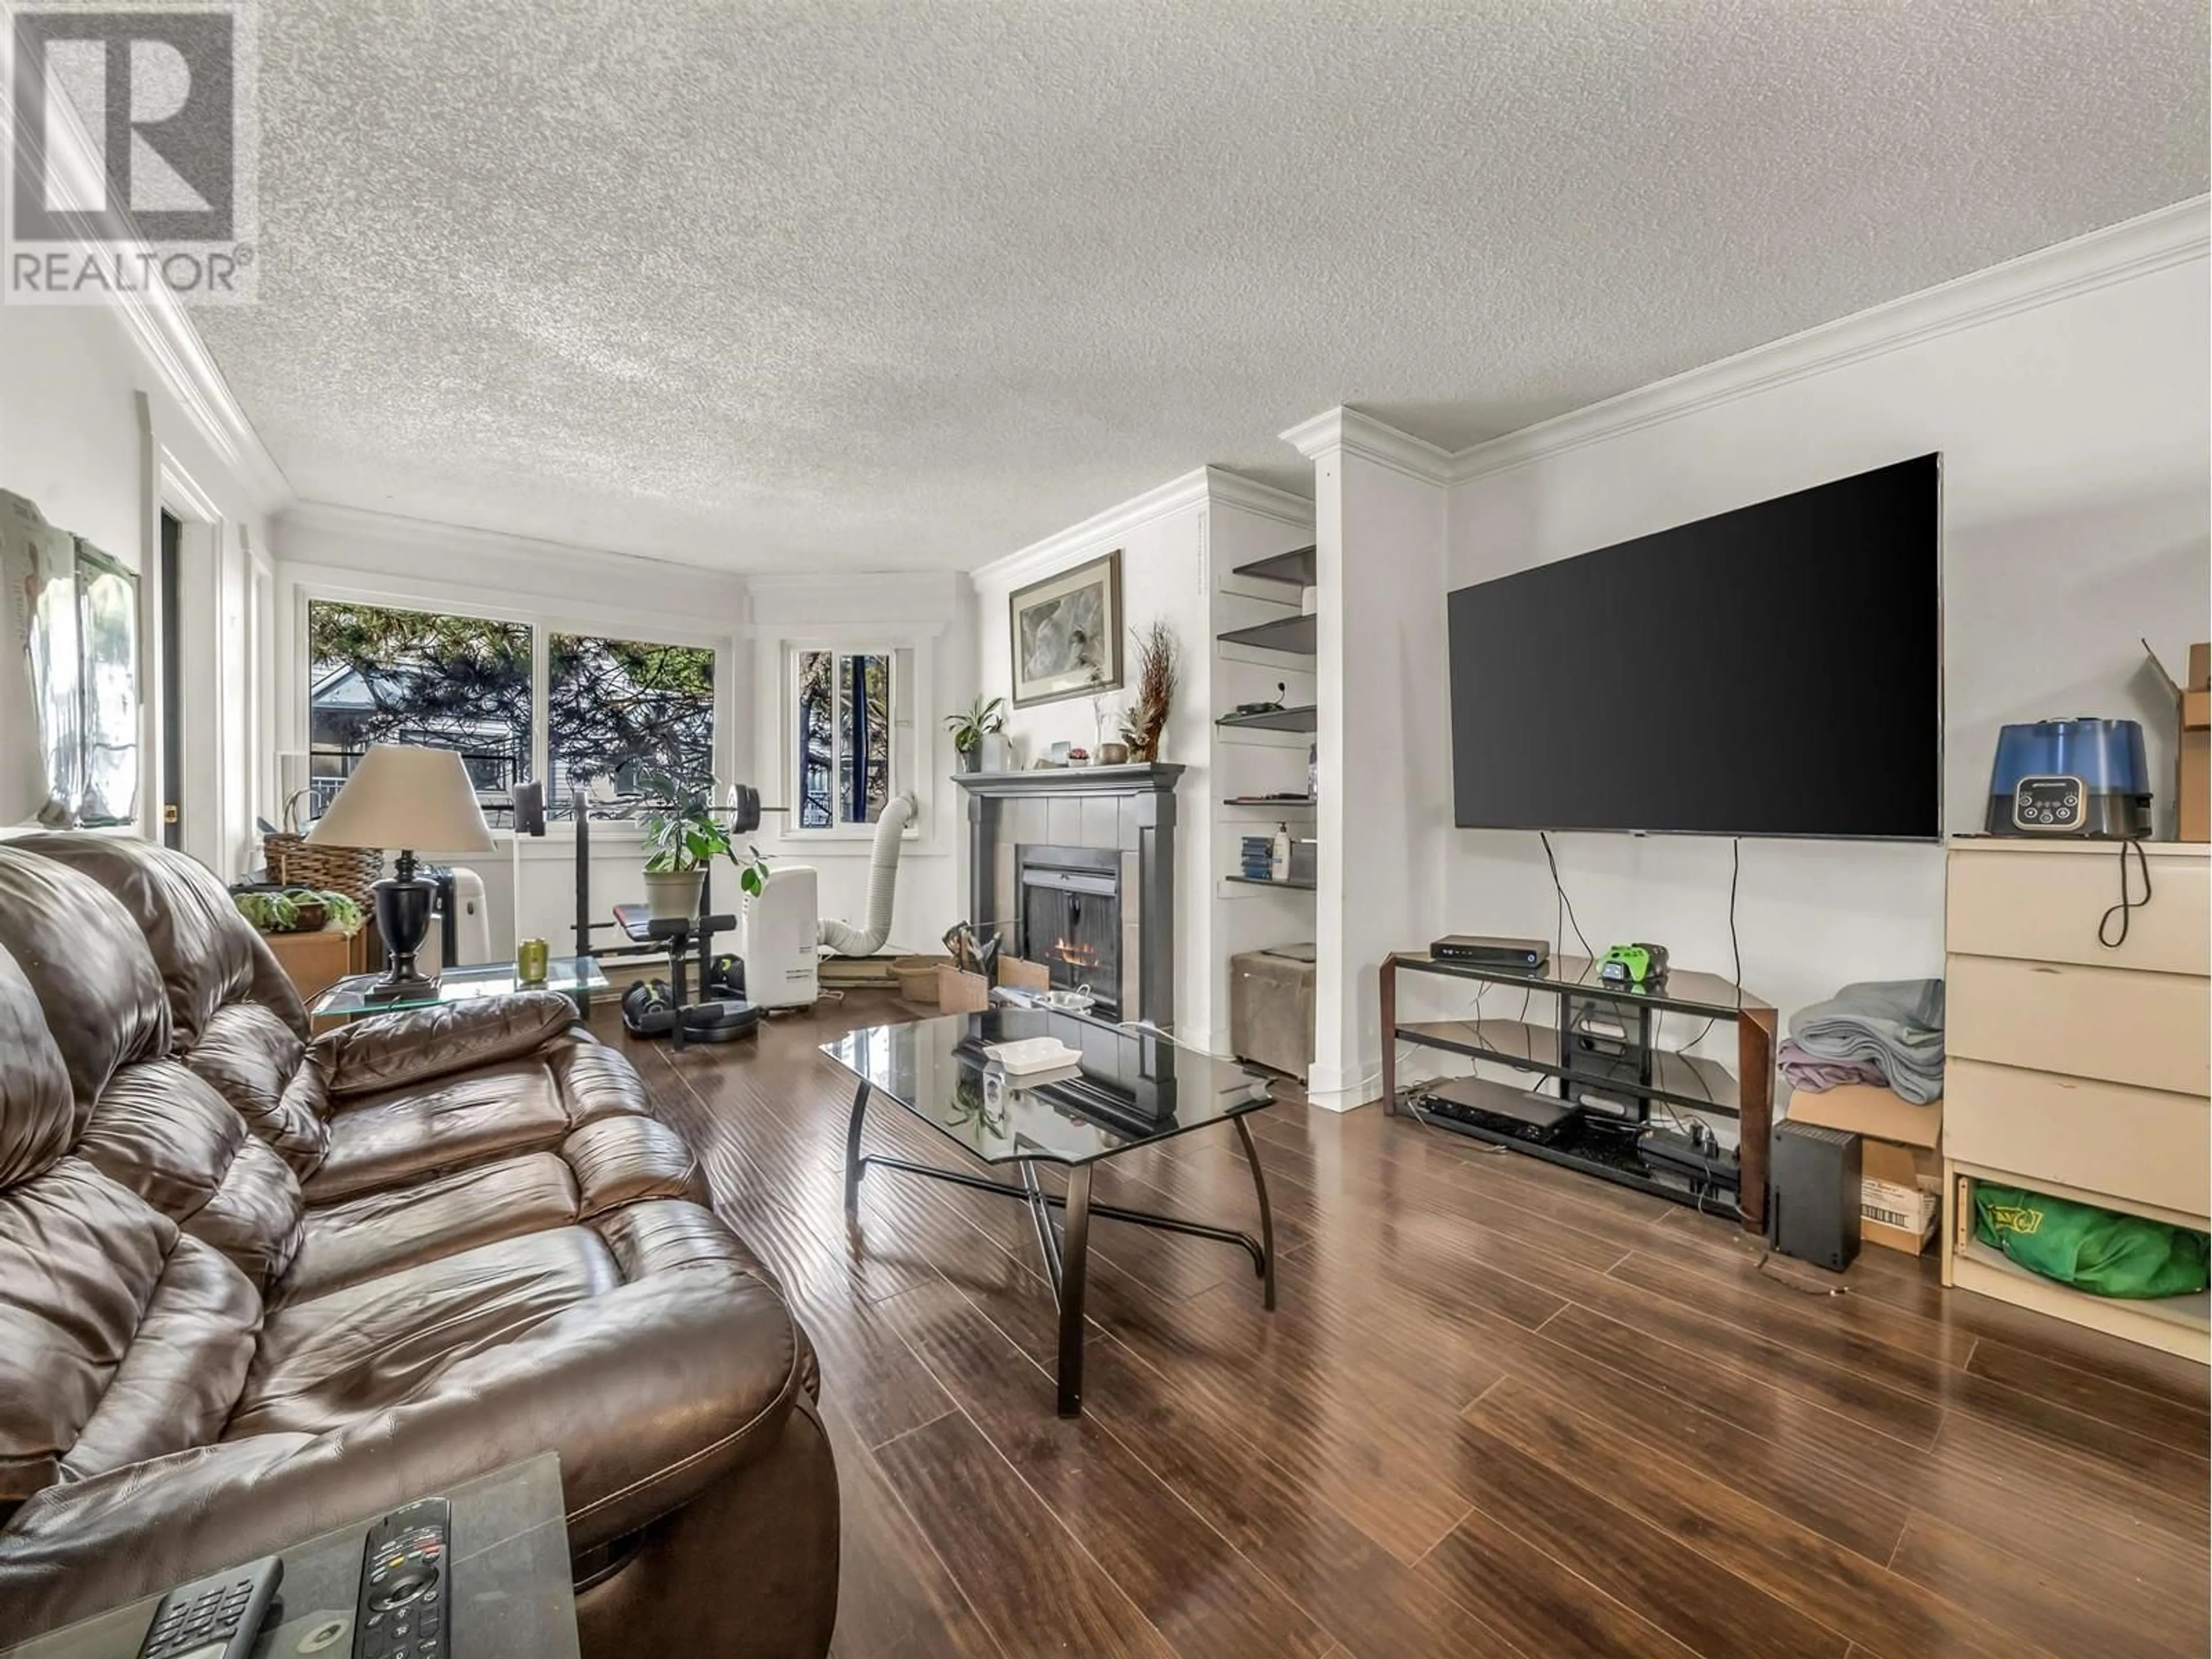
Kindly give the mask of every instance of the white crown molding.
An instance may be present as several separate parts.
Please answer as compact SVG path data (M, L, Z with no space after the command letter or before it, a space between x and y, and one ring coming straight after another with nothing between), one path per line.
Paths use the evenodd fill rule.
M1257 482L1218 466L1206 468L1209 497L1213 504L1229 507L1294 527L1311 529L1315 520L1315 507L1312 499Z
M294 490L246 415L180 302L167 288L117 295L106 307L120 317L134 346L191 427L262 514L272 514L294 497ZM63 102L58 113L49 111L48 134L59 133L58 166L82 199L106 198L106 184L95 151L73 105ZM0 75L0 130L12 134L15 125L11 75ZM143 242L126 207L111 204L108 212L132 241Z
M277 562L341 568L323 549L301 551L302 537L323 537L452 560L457 574L465 574L473 561L483 558L522 558L539 565L553 565L614 584L685 582L743 593L754 578L709 567L574 544L327 502L295 501L275 517L270 539Z
M2200 196L1757 347L1458 452L1451 459L1455 482L1476 478L1714 407L1788 383L2207 256L2212 246L2212 198Z
M750 598L750 629L756 634L790 635L795 627L825 622L841 629L866 628L888 629L925 636L944 632L957 619L967 582L963 574L951 569L862 573L787 572L748 574L744 579Z
M973 569L969 578L976 586L1012 585L1047 574L1106 542L1115 540L1145 525L1173 514L1203 505L1208 498L1210 469L1200 467L1024 548Z
M1455 458L1451 452L1390 426L1351 406L1338 406L1290 428L1279 435L1310 460L1338 451L1355 454L1419 480L1440 485L1452 482Z

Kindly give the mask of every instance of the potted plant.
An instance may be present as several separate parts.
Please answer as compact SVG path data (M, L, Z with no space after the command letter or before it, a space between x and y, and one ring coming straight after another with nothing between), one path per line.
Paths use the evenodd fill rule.
M952 734L956 749L957 770L964 774L986 769L984 763L988 747L994 750L1006 726L1006 705L1004 697L991 697L988 702L979 695L967 712L947 716L945 724Z
M689 919L698 913L704 870L714 858L733 853L727 833L709 812L708 791L664 779L654 783L662 802L644 817L645 878L648 913L654 919Z

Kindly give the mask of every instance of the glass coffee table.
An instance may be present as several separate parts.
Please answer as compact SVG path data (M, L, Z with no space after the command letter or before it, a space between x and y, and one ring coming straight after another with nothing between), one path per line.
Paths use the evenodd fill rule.
M312 1018L354 1019L392 1012L514 995L527 991L552 990L575 997L609 988L609 982L592 957L550 958L544 981L524 982L514 963L467 965L444 969L428 989L392 998L377 999L368 994L381 976L375 974L352 975L337 981L314 999L308 1011Z
M1244 1116L1273 1103L1267 1079L1242 1065L1178 1045L1158 1031L1050 1011L1000 1010L860 1029L820 1048L858 1079L847 1136L845 1205L848 1225L857 1229L860 1183L871 1165L1024 1200L1029 1207L1058 1307L1057 1408L1063 1418L1080 1415L1082 1398L1085 1291L1090 1223L1097 1218L1231 1243L1250 1255L1267 1310L1275 1305L1273 1222L1261 1166ZM1253 1176L1261 1235L1091 1200L1091 1170L1103 1159L1224 1121L1233 1123ZM866 1108L876 1095L887 1097L982 1165L1016 1168L1018 1185L959 1170L860 1152ZM984 1052L989 1045L1044 1036L1081 1051L1080 1067L1026 1076L1010 1076ZM1036 1165L1058 1164L1068 1171L1065 1196L1042 1188Z

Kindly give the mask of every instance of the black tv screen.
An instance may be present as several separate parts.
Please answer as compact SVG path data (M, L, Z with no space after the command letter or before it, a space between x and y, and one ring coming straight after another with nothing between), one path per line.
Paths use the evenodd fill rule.
M1941 646L1938 457L1931 454L1455 591L1448 599L1455 820L1462 827L1869 838L1933 838L1941 835Z

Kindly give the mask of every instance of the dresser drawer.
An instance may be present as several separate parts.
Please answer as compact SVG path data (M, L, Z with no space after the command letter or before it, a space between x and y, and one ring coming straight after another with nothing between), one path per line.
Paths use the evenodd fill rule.
M2203 977L1953 955L1948 959L1947 1055L2197 1096L2212 1093L2212 1062L2208 1062L2208 981Z
M2120 852L2118 843L2057 847L1990 845L1954 849L1948 863L1947 948L1953 952L2203 975L2212 972L2212 862L2201 854L2145 850L2153 899L2131 911L2125 943L2108 950L2098 941L2100 920L2120 896ZM2139 896L2144 872L2131 851L2127 856L2128 892Z
M1964 1162L2015 1173L2028 1183L2038 1178L2199 1216L2212 1214L2212 1102L2196 1097L1953 1058L1945 1069L1944 1133L1946 1155Z

